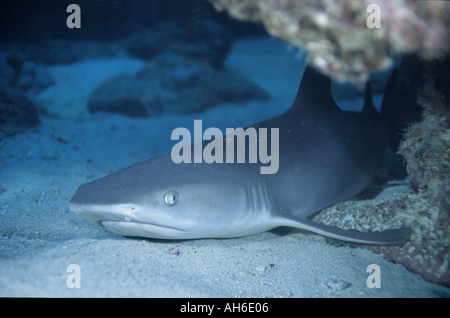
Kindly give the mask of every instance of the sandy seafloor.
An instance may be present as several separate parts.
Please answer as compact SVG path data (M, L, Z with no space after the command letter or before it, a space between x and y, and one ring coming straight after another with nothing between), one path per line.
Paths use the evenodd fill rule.
M203 129L214 126L220 128L244 126L273 117L287 109L294 99L302 72L302 62L294 58L295 50L287 54L285 45L274 39L237 41L224 67L242 73L266 89L272 96L271 100L249 102L242 105L224 104L202 113L185 116L167 114L156 118L134 119L111 114L88 115L85 106L90 90L101 81L122 70L132 71L138 69L142 62L134 60L86 61L74 65L54 66L52 70L57 78L57 84L41 94L41 100L58 113L59 117L43 117L41 125L23 134L1 140L0 188L7 189L0 196L0 296L89 297L102 296L173 297L435 297L450 296L450 289L426 282L421 277L366 250L331 244L321 236L303 231L280 229L244 238L176 241L121 237L81 219L68 209L68 202L78 186L135 163L169 151L176 142L170 140L171 131L177 127L193 128L193 119L203 119ZM367 288L366 281L368 277L367 268L369 264L378 264L381 270L381 288ZM66 270L70 264L78 264L81 270L81 288L67 288L66 281L69 274Z

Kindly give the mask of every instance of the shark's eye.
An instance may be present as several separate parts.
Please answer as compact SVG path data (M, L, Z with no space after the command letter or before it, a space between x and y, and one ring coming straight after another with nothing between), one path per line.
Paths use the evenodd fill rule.
M175 205L178 201L179 195L176 191L172 190L165 194L165 203L170 206L171 206Z

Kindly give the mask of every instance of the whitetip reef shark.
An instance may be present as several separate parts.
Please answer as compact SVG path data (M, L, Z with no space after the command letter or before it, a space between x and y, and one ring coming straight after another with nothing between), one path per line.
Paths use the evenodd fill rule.
M366 85L365 104L361 113L340 110L331 94L331 80L307 66L295 100L291 108L281 115L251 126L257 128L279 128L279 170L273 174L260 174L261 163L174 163L169 153L138 163L97 180L81 185L70 201L70 209L86 220L121 235L165 239L231 238L256 234L282 226L299 228L344 241L371 244L400 244L409 240L412 231L407 228L367 233L351 230L344 230L310 221L308 217L329 206L349 199L371 185L375 172L388 148L389 136L385 116L385 99L379 115L372 101L370 85ZM209 142L203 141L202 148Z

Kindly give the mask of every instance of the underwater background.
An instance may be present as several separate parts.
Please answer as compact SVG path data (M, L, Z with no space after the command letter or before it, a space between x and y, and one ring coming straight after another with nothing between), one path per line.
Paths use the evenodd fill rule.
M209 2L202 0L184 0L76 1L81 11L80 27L69 28L67 7L74 1L49 0L41 1L18 0L0 3L0 296L92 297L450 297L447 280L425 279L399 264L385 260L382 255L300 230L283 228L244 238L179 241L121 237L81 219L69 210L68 202L81 184L97 179L133 164L169 152L177 142L171 140L171 132L178 127L188 128L193 135L194 120L202 119L204 128L215 127L221 129L243 127L277 116L287 110L294 100L308 57L307 52L283 40L270 36L262 24L234 20L225 12L218 13ZM384 188L377 200L396 200L413 195L403 159L392 150L385 160L391 180L399 180L397 186ZM333 95L342 109L360 111L363 105L364 90L352 84L333 82ZM401 65L398 57L388 69L370 73L375 105L380 108L383 92L393 66ZM380 265L382 275L381 288L368 288L366 282L369 275L366 268L372 264ZM81 288L68 288L68 267L76 263L81 269ZM448 244L436 253L443 261L448 276Z

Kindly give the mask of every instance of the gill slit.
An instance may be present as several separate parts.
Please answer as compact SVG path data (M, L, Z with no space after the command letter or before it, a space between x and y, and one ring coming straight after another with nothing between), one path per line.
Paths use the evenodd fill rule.
M269 212L270 210L270 196L268 190L268 183L267 176L264 176L264 178L259 178L257 179L246 187L247 205L247 210L254 213Z

